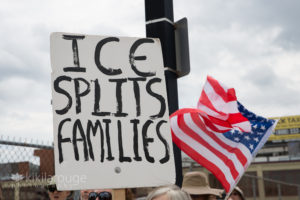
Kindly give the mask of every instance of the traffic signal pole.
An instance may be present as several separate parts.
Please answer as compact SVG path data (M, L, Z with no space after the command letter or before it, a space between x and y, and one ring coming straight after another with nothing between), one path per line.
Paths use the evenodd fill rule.
M153 38L159 38L161 42L164 63L166 83L168 100L169 110L169 114L171 114L177 110L178 110L178 92L177 85L176 62L175 39L175 32L173 12L173 0L145 0L146 31L146 36ZM176 185L181 187L182 183L182 171L181 150L173 142L173 148L175 160L176 178Z

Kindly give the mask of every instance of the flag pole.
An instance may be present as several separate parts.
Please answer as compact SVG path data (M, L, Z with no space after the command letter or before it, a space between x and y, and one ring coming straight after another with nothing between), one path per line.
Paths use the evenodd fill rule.
M178 93L177 84L176 63L175 40L173 9L173 0L145 0L145 6L146 28L146 37L159 38L161 42L164 63L166 82L168 100L169 110L169 114L171 114L177 110L178 110ZM173 142L173 148L175 160L176 178L176 185L181 187L182 183L182 166L181 151Z

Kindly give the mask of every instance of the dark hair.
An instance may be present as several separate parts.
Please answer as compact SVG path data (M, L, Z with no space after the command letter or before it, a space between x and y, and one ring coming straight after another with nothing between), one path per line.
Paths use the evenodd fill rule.
M45 188L48 190L46 191L55 192L53 191L58 191L56 185L57 184L50 184L52 185L47 185ZM74 195L74 191L67 191L71 193L66 197L66 200L72 200Z

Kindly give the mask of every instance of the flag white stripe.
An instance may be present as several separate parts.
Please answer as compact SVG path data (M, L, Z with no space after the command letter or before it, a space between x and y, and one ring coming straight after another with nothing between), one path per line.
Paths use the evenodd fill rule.
M201 120L203 124L205 124L205 125L207 129L208 130L213 133L218 134L223 134L223 133L218 131L214 131L211 129L210 128L207 124L206 126L206 123L204 121L203 117L204 118L208 118L206 117L201 116L203 115L199 115L199 119ZM219 130L220 130L217 126L219 125L212 123L214 122L210 122ZM227 127L228 130L230 130L232 129Z
M177 116L175 116L171 118L171 125L173 132L176 136L179 139L187 145L191 147L193 149L199 154L204 157L208 160L216 165L223 173L227 181L230 185L234 183L235 182L231 174L230 170L226 164L217 156L204 146L200 143L199 143L189 136L183 131L178 127L177 120Z
M205 165L197 156L207 160L207 169L215 173L221 173L217 177L224 187L228 194L231 192L248 167L258 151L264 144L276 125L276 123L271 127L265 130L272 121L267 121L259 130L256 124L258 123L255 114L247 113L249 112L242 107L240 109L235 96L235 92L233 88L228 88L224 85L211 77L207 77L207 80L203 88L202 93L197 105L198 111L198 116L194 115L196 111L184 111L172 116L170 120L174 139L185 151L201 164ZM183 117L185 125L177 123L178 116ZM244 110L245 114L239 113L239 109ZM198 124L198 118L204 125ZM238 175L234 181L233 173L235 177L237 171ZM251 123L255 125L252 129ZM194 122L194 117L198 117ZM232 90L230 94L227 91ZM242 131L235 132L239 129ZM254 121L250 123L251 119ZM252 138L254 141L249 140ZM222 91L224 89L225 93ZM231 132L226 132L232 130Z
M247 160L252 157L251 153L248 148L241 143L237 143L233 141L232 141L227 138L221 133L211 130L208 126L206 126L207 130L211 132L215 133L216 136L223 142L233 148L238 148L241 152L246 158ZM249 161L248 162L249 164Z
M226 144L232 147L233 148L238 148L247 159L249 162L249 158L253 157L252 156L251 152L249 150L245 145L241 143L237 143L233 141L230 140L223 135L221 134L217 134L215 135Z
M232 129L233 128L230 128L222 126L215 124L214 125L217 129L221 130L225 131L223 130L228 130L228 131Z
M216 112L213 110L212 110L208 107L204 105L199 102L198 107L198 109L203 111L208 115L212 116L225 121L226 120L227 120L229 115L228 114L224 115L220 115L220 113Z
M220 82L218 82L221 87L222 87L227 94L228 90L229 88L230 90L230 88L226 86L226 85Z
M201 113L199 113L199 117L200 116L211 122L211 123L215 128L219 130L218 134L219 133L223 133L221 131L227 130L231 130L232 128L233 127L223 126L219 125L211 121L212 120L208 117L210 116L204 115ZM202 121L206 126L208 126L203 120Z
M251 132L251 126L249 122L247 121L245 121L243 122L236 123L231 125L234 127L238 127L245 131L250 130Z
M216 108L216 110L226 113L239 113L237 103L236 101L231 101L226 103L222 98L222 97L218 95L209 83L210 82L206 82L203 89L205 92L212 105Z
M222 147L210 137L201 129L196 125L192 119L190 114L188 113L186 114L184 114L184 120L185 122L188 126L190 128L195 132L202 138L207 142L214 148L219 151L225 156L232 161L235 167L235 168L238 172L239 173L245 170L244 169L243 165L239 162L239 160L235 154L230 152Z

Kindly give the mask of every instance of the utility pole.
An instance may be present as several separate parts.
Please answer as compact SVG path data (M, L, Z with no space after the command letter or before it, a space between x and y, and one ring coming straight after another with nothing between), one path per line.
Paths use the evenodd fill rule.
M146 31L146 36L153 38L159 38L161 42L164 63L166 83L168 100L169 110L169 114L171 114L177 110L178 110L178 95L177 84L176 63L175 40L175 32L173 12L173 0L145 0ZM182 170L181 151L173 142L173 148L175 160L176 178L176 185L181 187L182 183Z

